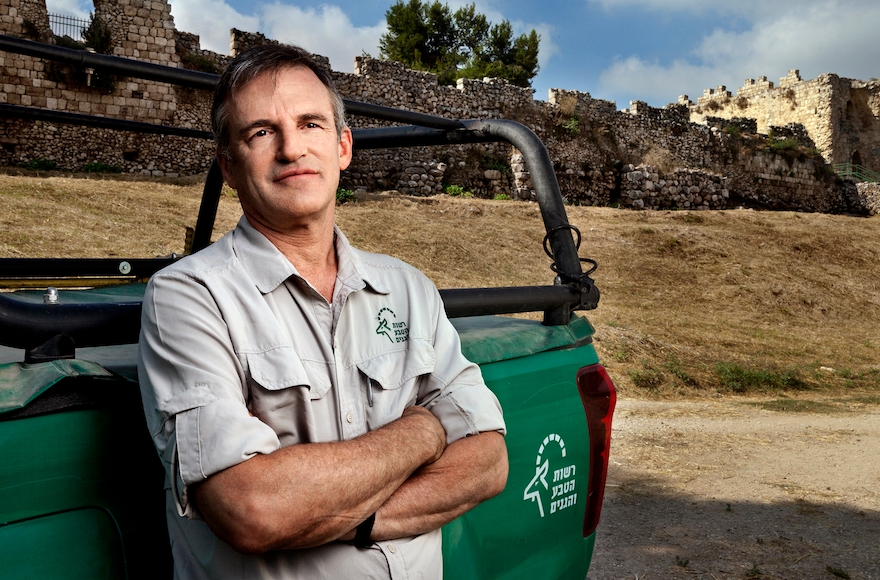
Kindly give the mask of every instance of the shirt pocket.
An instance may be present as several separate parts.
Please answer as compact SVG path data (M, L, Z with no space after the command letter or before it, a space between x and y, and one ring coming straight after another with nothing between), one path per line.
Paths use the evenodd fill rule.
M306 368L293 347L279 347L267 351L246 354L248 369L248 407L250 412L272 428L278 435L282 445L314 441L316 437L312 404L322 399L330 390L331 382L326 372L307 372Z
M361 379L368 430L376 429L400 417L405 407L420 403L420 378L433 372L435 367L436 358L433 346L427 341L409 340L407 349L383 353L361 361L356 364Z

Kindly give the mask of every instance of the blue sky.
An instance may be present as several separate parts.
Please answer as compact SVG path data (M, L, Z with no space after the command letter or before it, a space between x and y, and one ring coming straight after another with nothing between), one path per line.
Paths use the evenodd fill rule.
M733 93L748 78L766 76L775 83L791 69L799 69L804 80L828 72L863 80L880 76L880 42L876 39L880 23L880 3L875 0L544 0L479 0L474 3L494 23L509 19L517 33L536 29L540 35L540 72L533 82L536 99L546 100L549 87L589 92L593 97L614 100L619 108L627 108L631 100L641 100L660 107L687 93L694 102L708 87L726 85ZM270 38L297 43L311 51L329 57L334 70L353 72L353 57L364 53L379 56L378 40L385 30L385 12L394 0L332 0L326 3L284 0L170 0L177 29L201 35L202 48L228 54L229 28L261 32ZM93 9L91 0L47 0L50 12L83 16ZM449 0L449 6L454 8L471 2Z

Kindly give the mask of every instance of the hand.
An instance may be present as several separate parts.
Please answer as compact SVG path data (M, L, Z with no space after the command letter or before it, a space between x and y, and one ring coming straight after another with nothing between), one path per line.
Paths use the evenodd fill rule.
M442 455L446 448L447 435L444 428L437 418L429 411L423 407L418 405L414 405L406 408L400 418L418 422L416 427L418 434L425 438L426 444L431 451L428 460L422 465L428 465L438 460Z

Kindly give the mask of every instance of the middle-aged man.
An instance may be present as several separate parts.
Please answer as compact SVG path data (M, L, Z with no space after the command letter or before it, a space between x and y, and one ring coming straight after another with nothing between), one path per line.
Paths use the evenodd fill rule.
M462 357L458 336L446 317L438 292L425 276L397 259L354 250L334 224L335 199L340 173L352 160L352 134L345 124L342 102L328 74L297 46L263 45L232 60L219 83L212 112L218 159L227 183L238 192L244 215L233 231L208 248L154 275L144 298L140 376L148 425L166 470L166 513L177 578L439 578L442 573L440 527L503 489L507 475L505 428L497 400L484 384L478 367Z

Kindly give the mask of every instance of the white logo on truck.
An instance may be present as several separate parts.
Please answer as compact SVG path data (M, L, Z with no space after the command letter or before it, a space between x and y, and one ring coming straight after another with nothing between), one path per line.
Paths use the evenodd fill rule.
M540 516L545 518L544 498L549 495L549 513L552 514L577 504L576 482L576 467L573 463L567 465L565 444L563 439L557 434L550 434L543 441L539 448L536 460L536 470L535 475L524 490L523 499L537 502Z

